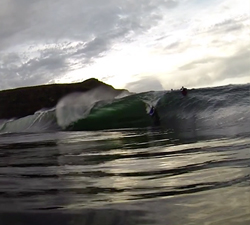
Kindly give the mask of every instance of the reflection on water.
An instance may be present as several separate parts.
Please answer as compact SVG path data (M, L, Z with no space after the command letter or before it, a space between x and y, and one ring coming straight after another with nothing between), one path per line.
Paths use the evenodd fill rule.
M57 224L166 224L166 220L171 224L247 224L250 220L250 204L249 171L250 159L249 154L250 140L248 135L235 137L224 137L220 138L189 136L168 131L162 131L155 129L144 129L140 130L120 130L93 132L65 132L34 134L24 134L0 135L0 224L14 224L18 221L24 221L19 224L53 224L55 220Z

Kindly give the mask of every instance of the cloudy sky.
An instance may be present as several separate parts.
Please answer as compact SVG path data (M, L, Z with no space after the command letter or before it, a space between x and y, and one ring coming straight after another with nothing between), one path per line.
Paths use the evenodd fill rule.
M215 86L233 83L250 83L250 0L244 0L94 0L0 0L0 90L26 86L54 83L68 83L82 81L91 77L97 78L117 88L126 88L132 91L156 90L178 88L182 86L193 87Z

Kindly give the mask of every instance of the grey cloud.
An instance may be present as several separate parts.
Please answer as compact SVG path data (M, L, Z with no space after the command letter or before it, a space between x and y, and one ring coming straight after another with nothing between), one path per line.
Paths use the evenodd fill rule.
M203 27L196 30L192 30L198 38L202 39L204 36L205 38L209 36L213 38L215 38L207 46L207 48L212 47L220 47L228 45L228 41L226 41L224 37L228 34L237 35L242 31L249 29L249 25L242 23L248 19L249 18L242 17L240 18L232 18L219 23L217 23L212 26L205 28ZM181 39L180 39L175 42L164 47L162 51L163 54L168 54L184 52L191 47L196 46L202 46L199 44L195 44L194 42L193 44L191 40L185 40L185 38ZM192 70L195 66L193 61L190 65L184 65L186 66L180 68L185 70L188 68ZM199 63L201 62L197 62L197 64ZM164 38L166 37L161 37Z
M189 70L194 69L200 66L203 66L205 64L210 64L215 62L220 58L216 57L209 57L211 58L199 59L201 60L196 60L183 66L179 67L179 70Z
M91 63L92 57L97 57L99 47L103 52L106 46L102 44L102 40L98 40L94 40L84 44L80 42L77 46L77 48L68 46L69 45L67 42L62 45L54 44L56 45L44 45L42 49L36 49L36 46L30 47L30 50L36 53L39 56L34 57L30 56L29 52L23 52L22 54L14 53L9 53L1 54L0 59L0 78L5 81L0 83L0 89L43 84L52 81L61 76L72 69L81 68L85 66L86 64Z
M183 66L179 67L179 70L186 70L184 71L189 70L196 68L197 64L196 66L196 63L190 63L188 64L187 64Z
M96 58L100 56L100 53L102 53L108 50L109 50L110 45L102 38L99 38L97 37L87 43L76 51L72 56L81 57L85 62L86 63L91 63L92 57L94 57Z
M182 66L178 69L176 73L181 75L178 81L185 77L185 85L191 86L204 85L208 86L213 84L219 81L227 80L231 78L240 78L249 77L250 65L249 63L250 59L250 50L246 49L241 49L232 56L224 57L212 57L205 59L197 60Z
M0 53L4 54L6 58L0 57L0 63L2 63L0 70L0 77L6 81L0 83L0 89L15 87L40 84L48 82L72 69L78 68L82 68L92 62L97 58L102 56L111 49L113 43L120 41L125 42L137 35L156 25L162 17L162 9L170 9L178 5L177 1L167 0L160 0L156 2L148 0L137 1L109 0L105 1L97 0L76 0L72 1L64 0L39 0L35 1L23 0L2 0L0 10ZM15 47L17 47L16 54L5 53L7 50L15 53ZM74 42L79 44L75 46L69 46ZM24 50L19 46L29 46ZM31 52L35 52L37 56L33 56Z
M243 29L245 27L241 24L233 24L224 30L227 32L231 32Z
M172 0L166 0L168 1L163 1L165 2L165 6L169 8L174 8L179 4L178 1Z
M5 47L12 41L14 36L16 36L15 41L19 44L23 42L22 35L32 24L33 20L31 19L30 19L29 15L32 10L33 4L34 6L33 2L29 2L27 5L27 1L23 0L18 1L12 0L2 0L1 2L0 13L0 36L1 40L0 45L0 50Z
M139 1L123 0L76 0L72 1L64 0L38 0L34 1L28 0L1 0L0 9L0 76L2 80L0 84L0 89L22 86L42 84L53 80L76 68L82 68L109 52L115 42L128 42L140 34L155 26L163 17L166 9L171 10L179 5L179 1L169 0L143 0ZM223 79L236 76L247 76L249 69L249 51L241 50L232 57L224 58L212 57L192 62L179 68L178 72L188 74L196 70L201 72L198 77L190 79L190 83L201 84L205 82L213 82L217 79ZM218 41L212 44L220 47L226 44L218 37L229 32L237 32L247 27L242 22L247 18L232 18L216 24L206 29L201 28L198 34L205 33L205 35L215 34ZM162 86L158 81L150 78L144 78L138 82L132 83L127 87L143 91L150 87L155 90L161 90ZM185 51L189 46L190 42L182 39L171 44L162 49L163 54L168 54ZM23 50L19 46L31 46ZM170 34L163 34L162 38L166 38ZM210 77L211 70L215 75Z
M243 17L239 18L231 18L218 23L216 23L212 25L209 27L200 29L197 33L206 33L221 34L225 34L229 32L232 32L244 29L246 28L243 24L244 21L249 19L247 18L249 17Z
M15 44L28 41L52 39L56 41L65 38L80 40L84 40L92 35L99 38L104 34L108 32L117 34L117 30L120 30L119 34L123 35L131 30L142 30L150 28L153 25L161 18L155 11L159 6L172 8L174 4L178 4L173 1L160 1L156 3L153 1L142 1L138 2L113 0L103 2L99 0L92 1L82 0L76 0L72 2L65 0L60 0L51 1L47 0L34 2L26 0L14 1L16 0L5 0L2 4L2 10L0 9L2 19L0 25L1 31L0 36L5 45Z
M164 89L161 83L158 79L151 77L142 77L144 78L140 78L138 81L132 82L127 84L125 88L132 92L143 92L153 90L158 90L156 91L164 90Z
M250 50L246 49L241 49L241 50L237 52L234 56L229 57L221 61L220 63L219 72L220 70L218 78L223 79L228 78L239 77L250 76Z
M231 19L224 22L225 23L216 24L212 30L214 32L224 33L236 31L244 28L244 27L241 23L241 21L239 24L239 21Z
M0 84L0 89L20 87L23 86L37 85L47 83L51 80L64 73L68 68L67 63L64 57L58 57L58 54L53 55L52 53L46 57L37 57L27 61L28 62L23 62L23 59L19 55L14 53L3 55L0 59L0 76L2 81ZM46 55L45 53L40 55Z
M179 47L181 42L179 41L177 41L165 47L164 50L166 51L178 48Z

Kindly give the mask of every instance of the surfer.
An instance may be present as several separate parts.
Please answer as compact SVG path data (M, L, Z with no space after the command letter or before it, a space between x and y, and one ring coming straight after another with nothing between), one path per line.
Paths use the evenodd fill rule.
M155 126L159 126L160 124L160 119L157 111L153 105L150 110L149 114L153 119L153 121Z
M182 86L182 88L180 89L183 96L186 96L187 94L187 88L186 88Z

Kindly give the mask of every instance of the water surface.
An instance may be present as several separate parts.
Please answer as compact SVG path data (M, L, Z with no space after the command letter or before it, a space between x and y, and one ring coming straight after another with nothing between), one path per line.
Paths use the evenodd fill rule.
M105 224L219 224L250 224L250 140L249 133L245 132L241 134L233 135L209 135L186 132L176 132L172 130L153 128L124 129L88 132L83 131L75 132L16 133L8 134L2 134L0 139L0 224Z

